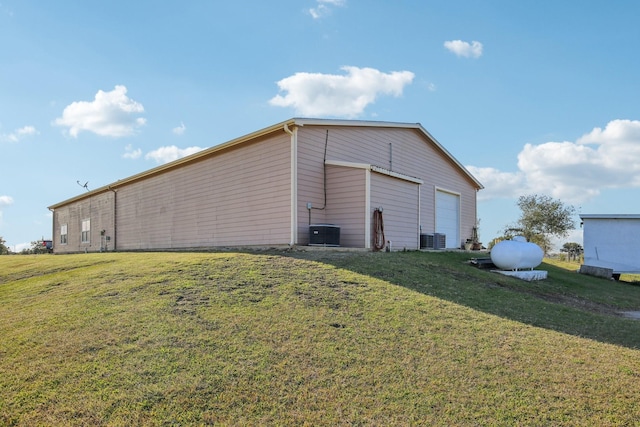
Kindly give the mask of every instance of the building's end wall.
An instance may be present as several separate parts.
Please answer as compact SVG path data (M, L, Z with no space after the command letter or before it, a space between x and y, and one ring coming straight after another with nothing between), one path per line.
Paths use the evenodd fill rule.
M610 218L600 219L583 219L583 232L584 264L588 265L605 266L610 265L615 273L623 269L629 271L634 270L640 272L640 247L637 243L640 239L640 219Z
M56 254L86 252L113 251L116 244L114 222L114 193L109 191L94 195L80 201L55 209L53 213L53 249ZM82 240L82 223L87 220L89 221L88 239ZM66 239L61 235L64 225L67 231Z

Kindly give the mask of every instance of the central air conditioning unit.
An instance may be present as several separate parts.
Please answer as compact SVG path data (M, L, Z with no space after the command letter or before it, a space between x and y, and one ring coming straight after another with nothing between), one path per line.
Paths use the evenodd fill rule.
M446 249L446 235L441 233L435 233L433 234L420 234L420 249Z
M333 224L315 224L309 226L309 245L314 246L340 246L340 227Z

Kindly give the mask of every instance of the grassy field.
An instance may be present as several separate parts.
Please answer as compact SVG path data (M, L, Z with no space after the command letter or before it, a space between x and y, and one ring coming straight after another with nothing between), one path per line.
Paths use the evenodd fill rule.
M90 425L94 426L167 425L380 425L528 425L607 426L636 425L640 419L640 321L623 318L619 311L640 310L640 286L577 275L573 266L544 264L550 279L532 284L468 266L469 254L444 252L352 253L325 251L246 253L118 253L57 256L0 256L0 425Z

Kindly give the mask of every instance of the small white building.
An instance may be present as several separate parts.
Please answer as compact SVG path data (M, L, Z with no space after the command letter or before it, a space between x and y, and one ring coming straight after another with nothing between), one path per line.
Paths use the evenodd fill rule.
M610 274L617 278L621 274L640 274L640 215L636 214L581 214L583 233L584 261L582 271L591 267L610 270Z

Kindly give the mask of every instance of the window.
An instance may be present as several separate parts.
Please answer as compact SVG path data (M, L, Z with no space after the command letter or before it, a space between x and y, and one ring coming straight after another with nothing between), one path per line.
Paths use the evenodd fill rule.
M61 225L60 230L60 243L63 244L67 244L68 239L67 236L67 224L63 224L65 225Z
M90 241L90 219L86 219L82 221L81 242L82 243L89 243Z

